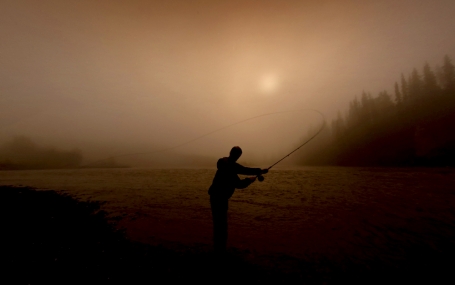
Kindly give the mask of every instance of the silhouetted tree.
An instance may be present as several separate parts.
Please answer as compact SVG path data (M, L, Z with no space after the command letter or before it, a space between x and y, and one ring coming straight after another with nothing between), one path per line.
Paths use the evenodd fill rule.
M361 95L361 111L360 109L362 123L370 123L373 119L373 103L371 99L371 94L367 93L364 90Z
M333 120L332 123L332 134L333 138L338 138L344 133L345 129L345 123L340 111L338 111L337 115L337 119Z
M40 147L29 138L24 136L15 136L12 140L5 143L0 147L0 162L1 168L8 169L8 168L15 169L37 169L60 168L78 167L82 161L82 155L79 150L65 151L61 151L51 147Z
M439 91L439 89L436 78L435 74L432 71L428 63L426 62L423 68L423 79L424 95L427 96L432 96L436 95Z
M409 83L408 88L409 86L409 96L411 100L416 101L420 99L422 94L422 90L423 84L420 76L416 68L414 68L410 76Z
M436 69L436 76L428 63L424 64L422 77L414 67L406 81L405 74L401 73L401 87L397 81L394 86L395 96L393 101L387 91L381 91L375 99L366 91L361 92L360 101L356 95L349 105L349 109L344 120L339 111L337 117L332 122L329 136L321 137L313 146L305 161L315 164L326 163L344 165L455 165L455 109L455 68L449 57L445 55L443 66ZM442 91L449 96L438 96Z
M395 87L394 85L395 91L395 100L396 104L401 104L403 99L402 96L401 92L400 91L399 86L397 82L395 82Z
M392 109L394 105L392 101L390 96L386 90L380 92L378 96L375 101L378 103L376 105L379 112L379 113L384 114L383 112L386 112Z
M348 123L349 128L353 128L358 125L361 119L360 116L361 116L360 103L357 98L357 96L355 96L354 100L350 102L350 106L348 116L348 120L347 125Z
M455 68L451 60L447 54L444 58L444 60L442 68L442 85L443 89L448 92L455 92Z
M401 74L401 90L403 101L404 102L405 102L409 99L408 90L408 85L405 79L404 74Z

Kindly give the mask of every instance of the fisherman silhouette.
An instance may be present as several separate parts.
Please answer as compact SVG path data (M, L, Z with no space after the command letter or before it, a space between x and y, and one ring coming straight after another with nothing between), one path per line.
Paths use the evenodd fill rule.
M267 173L269 169L252 168L244 167L236 162L242 154L241 148L235 145L230 152L229 157L220 158L217 163L217 171L208 192L210 196L210 200L213 222L213 236L214 250L216 254L223 254L226 252L226 248L228 232L227 214L228 208L228 201L236 189L243 189L247 187L256 180L256 176L243 179L240 179L237 174L252 175L258 175Z

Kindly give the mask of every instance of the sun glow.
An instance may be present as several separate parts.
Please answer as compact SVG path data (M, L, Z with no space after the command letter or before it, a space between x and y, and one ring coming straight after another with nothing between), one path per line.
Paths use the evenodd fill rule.
M278 79L276 75L274 74L264 74L260 79L259 84L259 88L261 92L267 94L271 94L275 92L278 86Z

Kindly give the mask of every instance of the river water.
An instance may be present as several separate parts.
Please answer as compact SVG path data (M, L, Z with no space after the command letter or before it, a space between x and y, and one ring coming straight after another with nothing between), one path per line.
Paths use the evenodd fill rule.
M381 260L388 263L400 262L410 258L410 254L420 250L442 252L455 248L455 169L393 168L292 167L272 169L266 176L264 182L256 182L246 189L236 191L229 204L229 248L261 255L284 255L294 258L310 260L325 258L332 260L362 262ZM216 169L168 169L124 168L118 169L40 170L32 171L0 171L0 184L29 186L61 192L83 201L94 201L103 202L101 207L118 226L125 229L129 239L151 244L176 245L183 247L210 247L212 226L208 190Z

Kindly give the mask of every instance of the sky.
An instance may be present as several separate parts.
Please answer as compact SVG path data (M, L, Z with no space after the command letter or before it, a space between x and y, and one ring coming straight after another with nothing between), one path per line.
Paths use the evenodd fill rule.
M455 0L405 0L359 1L355 0L281 1L213 1L205 0L185 1L99 0L57 1L0 0L0 142L17 135L25 135L40 142L64 148L79 148L88 154L88 160L173 146L239 121L266 113L300 109L317 109L330 120L338 111L347 112L348 102L365 90L375 95L384 89L393 95L393 85L403 73L407 75L415 68L421 69L426 61L433 67L441 63L445 54L455 58ZM322 121L314 111L301 111L269 116L251 121L217 133L181 148L184 153L218 157L225 156L232 145L240 145L249 159L285 154Z

